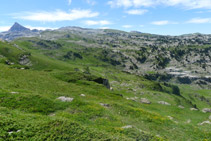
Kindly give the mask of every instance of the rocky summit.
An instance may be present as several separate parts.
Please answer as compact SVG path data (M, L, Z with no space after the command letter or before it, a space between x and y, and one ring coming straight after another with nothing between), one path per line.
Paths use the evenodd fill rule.
M7 41L11 41L18 38L25 37L31 37L40 36L41 31L37 30L30 30L30 29L23 26L16 22L14 24L8 31L0 33L0 39L6 40Z
M16 22L15 22L13 26L9 29L9 32L27 32L28 31L29 32L31 30L23 26Z

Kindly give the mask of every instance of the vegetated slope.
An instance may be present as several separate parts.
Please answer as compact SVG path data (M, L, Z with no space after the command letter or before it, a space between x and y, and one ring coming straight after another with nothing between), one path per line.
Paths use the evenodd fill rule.
M211 54L210 50L211 40L211 35L197 33L178 36L167 36L142 33L134 31L132 32L126 32L117 30L105 29L107 30L99 29L91 29L76 27L65 27L55 30L44 30L46 31L30 30L25 28L16 22L9 31L0 34L0 38L7 40L13 40L22 37L36 37L33 39L29 39L34 47L42 48L46 53L46 55L57 58L68 60L83 59L80 53L94 57L94 60L100 60L113 65L121 67L124 71L140 75L146 74L146 78L156 80L160 80L168 82L175 82L185 84L193 84L198 85L201 87L211 87ZM78 47L82 47L80 52L73 52L72 50L66 49L69 52L57 53L56 52L61 46L59 45L73 46L77 49ZM97 49L99 56L95 55L94 54ZM49 48L54 51L49 52ZM39 37L38 41L34 40ZM51 42L57 40L57 42Z
M106 52L110 52L110 50L88 48L74 44L68 44L62 41L54 41L30 38L26 39L21 39L11 43L3 42L0 43L0 63L0 139L5 140L24 140L28 139L37 140L138 140L196 140L211 139L211 130L209 123L210 114L201 112L205 108L210 108L210 90L195 89L190 85L182 85L178 87L174 84L159 82L148 80L143 77L121 71L122 67L117 65L113 58L118 58L115 56L105 57ZM70 98L69 102L60 100L61 97ZM106 83L109 79L111 89L108 89Z

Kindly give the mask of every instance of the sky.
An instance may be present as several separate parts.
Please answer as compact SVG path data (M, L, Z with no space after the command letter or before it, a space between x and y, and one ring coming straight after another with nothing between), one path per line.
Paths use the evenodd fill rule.
M22 25L32 29L55 29L66 26L77 26L85 28L104 29L115 29L127 31L137 31L147 33L166 35L177 35L193 33L198 33L211 34L211 0L1 0L0 9L0 31L7 31L16 21Z

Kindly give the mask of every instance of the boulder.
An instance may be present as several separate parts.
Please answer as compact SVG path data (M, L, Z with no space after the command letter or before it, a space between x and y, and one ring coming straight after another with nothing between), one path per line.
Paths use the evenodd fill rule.
M191 111L198 111L198 109L194 108L190 108Z
M184 106L180 105L178 107L182 109L184 109Z
M107 88L110 89L110 84L108 79L106 79L99 77L101 78L98 78L94 80L93 81L97 83L102 84Z
M23 65L27 65L31 63L30 58L29 60L30 55L22 55L19 59L19 64Z
M189 118L186 123L191 123L191 120Z
M104 107L109 108L111 106L109 104L101 103L99 104Z
M85 97L85 94L81 94L80 96Z
M158 101L158 104L166 105L170 105L168 106L172 105L168 103L169 102L162 101Z
M125 99L135 101L139 98L138 97L134 97L128 98L128 97Z
M146 104L151 104L151 102L147 99L145 98L141 98L141 101L139 102Z
M57 99L62 101L63 102L72 102L74 98L67 97L63 96L59 97Z
M9 92L12 94L19 94L19 92Z
M203 121L203 122L198 124L198 125L211 124L211 122L209 121Z
M209 117L209 120L211 120L211 114Z
M166 116L171 120L173 120L173 117L169 116Z
M132 125L129 125L121 127L124 129L128 129L134 127Z
M204 113L210 113L211 112L211 108L205 108L201 111Z

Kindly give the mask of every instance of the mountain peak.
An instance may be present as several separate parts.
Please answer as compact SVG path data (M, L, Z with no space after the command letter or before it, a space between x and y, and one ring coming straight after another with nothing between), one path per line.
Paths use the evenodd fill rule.
M18 32L25 31L29 31L31 30L23 26L16 22L15 22L13 26L11 27L9 31L12 32Z

